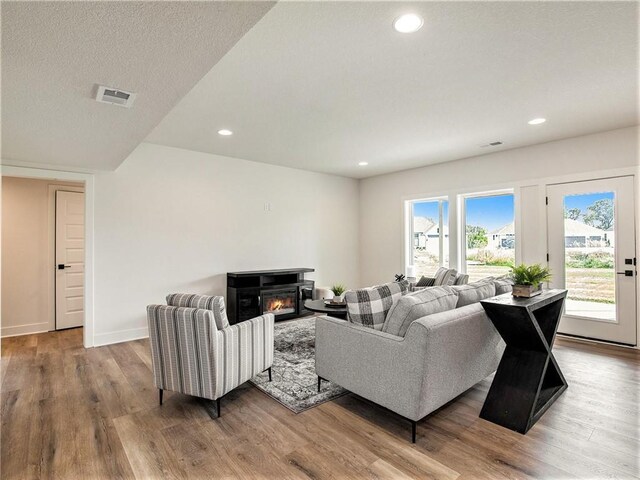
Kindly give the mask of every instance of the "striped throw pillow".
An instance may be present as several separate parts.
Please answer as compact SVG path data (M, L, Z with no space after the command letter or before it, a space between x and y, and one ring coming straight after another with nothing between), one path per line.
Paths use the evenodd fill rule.
M434 285L439 286L450 286L454 284L456 279L457 273L457 269L449 269L445 267L440 267L437 271L435 275L435 280Z

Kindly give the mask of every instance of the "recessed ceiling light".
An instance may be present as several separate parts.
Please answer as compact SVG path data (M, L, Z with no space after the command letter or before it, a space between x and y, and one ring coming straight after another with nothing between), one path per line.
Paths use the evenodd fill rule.
M543 123L547 121L546 120L545 118L534 118L527 123L530 125L538 125Z
M226 129L225 129L218 130L217 134L224 136L228 136L233 135L233 132L230 130Z
M422 17L418 15L413 13L408 13L410 14L405 14L398 17L393 21L393 26L395 30L401 33L412 33L418 31L423 25L424 21Z
M368 164L368 162L364 161L360 162L357 164L360 166L367 166Z

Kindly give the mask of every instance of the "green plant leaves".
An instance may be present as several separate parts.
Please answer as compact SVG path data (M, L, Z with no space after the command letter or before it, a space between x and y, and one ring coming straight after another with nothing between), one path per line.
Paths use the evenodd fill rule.
M346 289L345 285L341 284L336 284L331 287L331 291L333 292L335 296L339 296L343 294L346 290Z
M510 275L515 284L522 285L528 285L537 286L542 283L547 282L551 279L552 276L549 267L544 267L540 264L527 265L521 264L520 265L512 267Z

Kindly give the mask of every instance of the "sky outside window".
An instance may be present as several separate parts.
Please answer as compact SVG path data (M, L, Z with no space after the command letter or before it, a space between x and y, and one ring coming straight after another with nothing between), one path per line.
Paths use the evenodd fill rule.
M564 205L566 209L571 209L576 208L580 209L585 214L589 206L593 205L596 201L606 199L613 201L614 199L614 192L606 192L604 193L583 194L577 195L571 195L565 196L564 201Z
M433 219L437 224L439 220L439 211L438 200L434 201L418 202L414 203L414 216L419 217L425 217ZM445 199L443 202L443 224L447 226L448 220L448 203Z
M514 198L512 194L495 196L467 198L465 203L466 211L466 225L482 226L490 232L509 224L514 221Z

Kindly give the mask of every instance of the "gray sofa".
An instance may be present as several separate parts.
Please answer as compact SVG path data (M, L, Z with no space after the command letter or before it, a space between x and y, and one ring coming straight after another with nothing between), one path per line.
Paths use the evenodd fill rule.
M504 343L486 315L482 306L477 302L468 305L421 317L409 324L404 337L398 336L351 322L328 317L319 317L316 321L316 373L320 379L329 380L410 420L412 424L412 439L415 443L416 422L456 397L495 371L504 349Z

